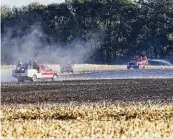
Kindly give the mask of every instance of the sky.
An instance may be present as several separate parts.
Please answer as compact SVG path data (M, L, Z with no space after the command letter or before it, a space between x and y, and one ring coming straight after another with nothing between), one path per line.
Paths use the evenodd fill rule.
M60 3L66 1L64 0L1 0L1 4L4 5L4 4L7 5L11 7L16 6L16 7L20 7L24 5L28 5L30 3L34 2L38 2L45 5L53 3Z
M5 5L4 4L9 6L12 7L14 6L19 7L28 5L30 3L34 2L38 2L45 5L53 3L60 3L66 1L64 0L1 0L1 5Z

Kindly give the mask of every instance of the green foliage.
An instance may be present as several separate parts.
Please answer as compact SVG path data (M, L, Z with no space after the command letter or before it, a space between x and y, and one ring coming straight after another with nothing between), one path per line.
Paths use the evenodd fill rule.
M92 41L92 34L103 34L98 39L94 47L98 49L93 54L88 62L97 63L110 63L114 62L122 57L124 58L138 54L144 54L150 57L161 58L167 58L172 56L173 40L172 31L173 33L173 4L172 0L163 1L157 0L152 0L148 1L140 0L137 2L130 0L66 0L65 3L58 4L54 3L47 6L40 4L36 2L32 3L27 6L19 8L10 8L6 6L1 6L1 15L2 21L1 25L2 31L2 43L8 29L12 30L11 40L26 35L30 31L33 26L39 26L46 37L40 39L46 40L47 43L54 43L70 44L73 40L77 39L85 41ZM9 50L12 45L14 44L9 42L8 45ZM6 46L2 44L2 50ZM2 52L2 60L5 56Z
M8 18L8 16L10 13L10 8L5 5L2 5L1 8L1 18L3 19Z
M169 41L173 41L173 33L169 33L168 35L168 39Z

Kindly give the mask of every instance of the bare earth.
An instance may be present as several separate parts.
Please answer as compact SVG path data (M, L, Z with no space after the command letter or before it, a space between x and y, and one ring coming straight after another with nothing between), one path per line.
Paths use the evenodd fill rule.
M33 83L31 82L22 83L12 82L5 82L1 83L1 105L2 136L6 138L14 137L17 138L21 137L24 138L52 137L61 138L94 138L173 138L173 74L172 69L165 68L163 69L149 69L137 71L133 70L128 71L126 70L99 72L65 76L61 76L59 80L55 82L46 81Z

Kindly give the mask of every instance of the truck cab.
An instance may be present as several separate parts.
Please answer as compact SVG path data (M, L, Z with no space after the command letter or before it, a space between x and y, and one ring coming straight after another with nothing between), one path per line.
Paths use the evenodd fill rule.
M148 63L148 61L146 57L141 57L141 58L138 56L135 57L128 62L127 69L132 69L130 68L137 69L145 69L145 68Z

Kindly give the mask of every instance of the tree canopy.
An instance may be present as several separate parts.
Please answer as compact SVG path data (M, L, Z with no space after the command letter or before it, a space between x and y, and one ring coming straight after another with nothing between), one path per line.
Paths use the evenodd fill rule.
M44 35L37 36L43 43L41 47L45 47L49 44L61 44L61 48L63 46L74 47L70 45L75 39L81 40L84 42L89 42L94 40L93 46L95 50L85 62L92 63L112 63L137 55L145 55L151 58L156 58L169 59L173 57L173 0L139 0L135 2L131 0L66 0L65 2L59 4L55 3L47 5L46 6L36 2L30 4L19 8L14 7L10 8L4 5L1 6L1 21L2 51L2 63L9 63L12 58L9 50L13 47L16 38L20 39L24 36L29 33L31 29L35 27L39 28ZM55 46L59 48L59 45Z

